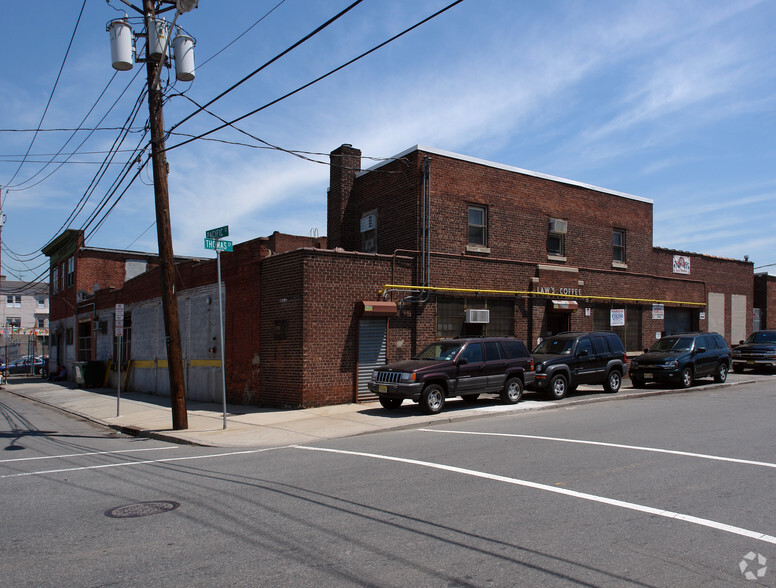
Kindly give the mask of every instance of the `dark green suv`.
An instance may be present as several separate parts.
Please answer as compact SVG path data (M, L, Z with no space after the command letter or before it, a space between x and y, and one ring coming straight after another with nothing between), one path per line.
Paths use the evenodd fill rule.
M535 380L531 388L535 390L545 391L551 399L561 399L582 384L602 385L607 392L616 393L620 390L622 378L626 371L627 357L622 341L615 333L606 331L595 332L570 332L558 334L543 340L534 350L532 354L535 366Z

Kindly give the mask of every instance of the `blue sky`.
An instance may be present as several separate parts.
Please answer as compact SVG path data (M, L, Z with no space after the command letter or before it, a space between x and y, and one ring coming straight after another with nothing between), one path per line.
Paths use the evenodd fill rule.
M284 149L326 154L343 143L351 143L369 157L390 157L417 143L632 194L654 200L654 245L751 261L761 270L776 273L776 161L776 2L748 1L465 0L446 13L334 75L238 123L240 129ZM114 196L99 210L132 153L122 150L92 190L99 166L125 123L144 87L145 65L113 75L106 23L133 11L117 0L88 0L53 97L52 92L84 0L42 0L36 3L6 1L0 10L5 32L0 38L0 184L6 222L2 230L2 272L10 278L34 279L48 267L39 250L66 226L86 229L89 246L156 252L156 232L150 169L147 165L119 200ZM212 257L202 246L206 229L229 224L231 240L239 242L278 232L326 235L327 166L270 149L236 130L226 129L199 140L168 152L171 210L175 254ZM178 24L196 39L197 78L191 83L178 82L166 89L165 121L167 130L196 109L190 99L203 105L349 5L351 1L265 0L200 1L200 8L179 17ZM209 111L230 121L270 102L346 62L449 4L451 0L366 0L323 31L210 106ZM176 133L200 134L221 124L203 111L175 129ZM140 143L148 112L145 101L121 149L131 150ZM43 165L59 151L75 154L64 165ZM171 147L186 137L172 135L166 145ZM39 134L20 131L37 128L46 110ZM76 128L82 126L96 131L53 131Z

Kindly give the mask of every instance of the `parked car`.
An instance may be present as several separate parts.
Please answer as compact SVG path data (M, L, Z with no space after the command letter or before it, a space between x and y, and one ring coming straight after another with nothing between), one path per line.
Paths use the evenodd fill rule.
M545 392L552 399L561 399L582 384L602 385L607 392L617 393L621 386L622 378L626 371L627 357L623 343L615 333L606 331L595 332L570 332L558 334L544 339L533 351L536 374L533 389Z
M648 382L672 383L688 389L697 378L713 377L716 382L724 382L731 365L731 351L723 337L716 333L687 333L662 337L649 349L645 349L644 355L632 359L629 372L632 383L635 388L641 388Z
M375 370L368 385L369 390L378 395L381 405L387 409L397 409L406 398L418 402L422 411L427 414L435 414L441 411L447 398L461 396L467 401L476 400L481 393L497 393L505 403L515 404L521 399L525 386L533 382L534 376L533 361L525 345L517 339L502 337L443 339L429 345L413 359L388 364Z
M732 348L732 367L735 373L742 373L745 368L776 370L776 330L761 330L753 333L744 341L740 341L740 344Z
M44 363L42 357L24 356L8 364L5 368L6 374L40 374L43 368Z

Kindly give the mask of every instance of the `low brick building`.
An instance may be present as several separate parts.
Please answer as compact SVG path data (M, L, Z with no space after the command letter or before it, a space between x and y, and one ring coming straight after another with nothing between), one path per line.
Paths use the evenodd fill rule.
M653 247L651 200L418 145L363 172L359 150L345 144L331 153L327 238L300 237L278 234L238 244L221 258L225 300L227 398L230 402L295 407L328 405L370 399L365 383L376 364L408 358L436 338L464 335L512 335L532 346L541 338L559 331L603 329L617 331L629 351L639 351L664 333L692 330L716 331L734 343L752 331L755 279L751 262ZM79 324L90 321L99 327L89 350L92 360L119 362L112 335L115 303L124 303L131 318L131 340L125 362L132 361L128 385L137 390L168 393L158 273L149 257L145 273L120 280L84 272L85 281L101 284L78 304ZM188 397L210 400L220 398L216 271L214 260L181 259L176 265L176 293L179 303ZM52 282L67 259L65 234L46 249L52 258ZM65 310L52 302L52 326ZM83 253L75 256L79 284Z

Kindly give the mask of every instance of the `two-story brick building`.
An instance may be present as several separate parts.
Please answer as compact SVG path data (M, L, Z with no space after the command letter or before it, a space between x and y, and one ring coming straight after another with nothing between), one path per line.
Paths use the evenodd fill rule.
M550 333L568 330L612 329L619 334L630 351L642 350L663 333L700 329L719 332L731 343L745 337L752 325L754 281L753 268L749 262L653 247L651 200L418 145L363 172L359 150L345 144L331 153L327 240L276 234L237 245L222 258L227 334L225 343L227 398L232 402L301 407L342 403L370 398L365 385L374 365L410 357L435 338L463 335L514 335L531 346ZM130 358L136 363L128 382L138 390L166 393L167 381L157 271L151 270L107 291L108 279L94 275L92 324L106 325L89 348L92 359L110 359L110 343L101 348L100 338L111 339L114 303L123 302L132 318ZM189 398L218 398L218 340L214 260L184 260L176 265ZM68 257L52 244L52 282Z

